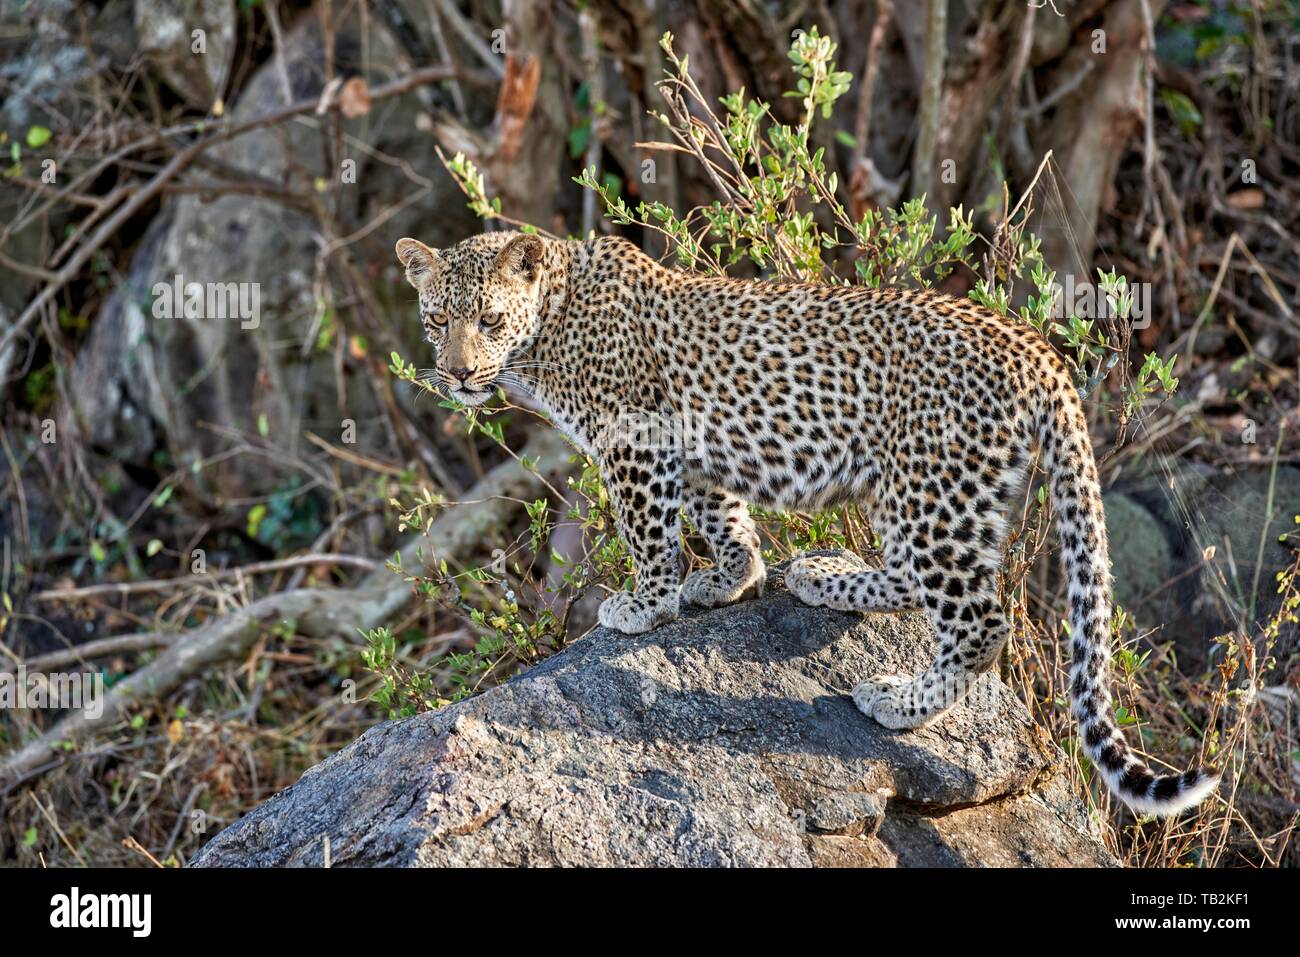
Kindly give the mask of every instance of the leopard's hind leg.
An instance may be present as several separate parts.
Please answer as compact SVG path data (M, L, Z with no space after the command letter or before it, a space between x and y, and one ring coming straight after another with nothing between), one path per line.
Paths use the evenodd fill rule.
M970 694L979 676L996 660L1010 631L997 597L997 578L1000 565L998 547L1002 529L1001 515L992 510L971 511L953 521L949 529L932 522L921 524L912 540L911 561L922 605L937 637L938 649L934 660L919 676L877 675L854 688L853 699L860 710L888 728L919 728L933 721Z
M919 608L920 604L911 575L897 568L873 569L851 552L838 555L800 555L790 561L785 572L785 584L789 591L806 604L844 611L895 611Z
M758 532L745 502L730 493L688 483L683 494L683 504L692 525L708 544L714 559L713 567L695 570L687 576L681 587L681 599L688 604L708 608L730 604L748 595L761 596L766 579L766 569L762 559Z

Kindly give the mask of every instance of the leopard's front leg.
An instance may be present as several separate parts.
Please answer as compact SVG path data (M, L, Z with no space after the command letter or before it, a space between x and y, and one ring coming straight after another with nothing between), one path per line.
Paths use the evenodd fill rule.
M602 625L628 634L647 632L675 618L679 613L680 555L680 510L682 498L682 470L679 452L669 449L615 448L601 454L602 475L623 537L635 564L636 588L634 592L619 592L604 600L597 614Z

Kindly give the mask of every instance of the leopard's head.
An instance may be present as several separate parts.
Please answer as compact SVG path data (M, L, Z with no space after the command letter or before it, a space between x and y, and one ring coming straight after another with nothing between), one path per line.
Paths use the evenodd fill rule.
M396 253L405 268L407 280L419 293L420 312L427 338L436 350L435 375L453 398L472 407L487 401L509 361L525 349L538 332L543 302L541 287L544 241L538 236L513 232L497 232L476 236L443 250L434 250L412 238L402 238L396 245Z

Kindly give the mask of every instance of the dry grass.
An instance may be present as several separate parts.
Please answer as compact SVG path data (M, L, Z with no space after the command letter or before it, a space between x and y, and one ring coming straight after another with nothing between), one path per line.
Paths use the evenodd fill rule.
M1155 643L1150 635L1119 634L1112 668L1115 705L1131 717L1124 727L1126 738L1154 768L1180 771L1195 764L1215 765L1223 772L1224 786L1195 811L1170 819L1138 818L1112 797L1077 745L1077 729L1069 708L1069 656L1057 616L1034 617L1028 607L1066 608L1063 589L1043 597L1041 581L1029 575L1034 563L1046 560L1045 517L1038 513L1024 528L1022 540L1032 545L1009 562L1008 577L1013 634L1001 671L1041 725L1068 750L1067 770L1073 786L1089 808L1108 848L1126 865L1136 867L1273 867L1296 864L1300 855L1292 840L1300 815L1300 741L1295 674L1287 674L1273 654L1279 631L1295 624L1300 601L1300 557L1278 576L1281 607L1253 635L1227 634L1216 638L1207 671L1193 675L1179 670L1172 642Z

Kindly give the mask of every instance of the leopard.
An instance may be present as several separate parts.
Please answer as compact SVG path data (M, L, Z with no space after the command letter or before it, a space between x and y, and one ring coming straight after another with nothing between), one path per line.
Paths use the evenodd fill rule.
M856 708L885 728L900 732L927 727L965 698L977 678L996 664L1011 630L998 590L1012 509L1035 461L1045 474L1066 588L1071 708L1082 748L1112 793L1137 814L1167 816L1192 808L1216 790L1221 774L1210 765L1161 774L1127 744L1114 718L1110 679L1112 600L1105 514L1083 399L1066 362L1040 331L965 298L913 287L724 277L675 268L648 255L626 238L557 239L527 230L501 229L476 235L439 250L405 237L395 247L435 356L431 379L446 395L467 408L481 406L502 389L524 393L600 470L618 532L634 565L634 588L610 593L598 607L599 624L626 635L649 632L677 618L684 606L719 608L763 592L768 573L753 509L812 512L857 505L878 537L881 568L848 553L800 553L785 564L784 586L799 601L845 612L924 612L936 637L933 661L919 673L868 676L851 691ZM713 563L683 575L683 535L692 531L706 544Z

